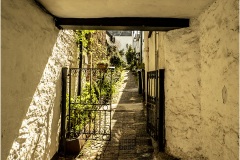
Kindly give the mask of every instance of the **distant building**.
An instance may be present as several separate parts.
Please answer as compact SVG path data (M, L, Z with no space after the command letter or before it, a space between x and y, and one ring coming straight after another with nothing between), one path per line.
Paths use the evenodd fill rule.
M109 44L113 44L116 45L118 51L123 50L124 50L124 53L126 53L127 49L128 46L133 44L133 31L114 31L108 30L110 31L106 31L106 37L107 41ZM123 59L126 60L125 56L123 56Z

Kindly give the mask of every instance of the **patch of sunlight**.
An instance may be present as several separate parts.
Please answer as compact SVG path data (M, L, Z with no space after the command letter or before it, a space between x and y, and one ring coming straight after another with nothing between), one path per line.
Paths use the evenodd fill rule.
M123 73L123 81L122 79L123 82L120 87L118 91L117 101L114 100L114 103L116 103L112 105L117 105L119 102L122 96L124 88L125 89L126 88L128 77L127 75L129 71L126 71L126 69Z
M84 145L79 154L75 159L77 160L92 159L100 159L101 155L104 154L104 149L102 149L108 145L107 141L89 140L87 140L87 141ZM124 71L123 76L123 83L121 84L120 89L118 93L118 98L117 103L113 104L112 103L111 110L112 108L111 121L111 130L113 130L118 120L114 119L114 114L119 114L114 112L118 105L120 98L121 100L122 92L126 86L128 78L128 76L127 75L129 71ZM120 142L118 141L122 138L122 133L118 128L117 132L111 135L112 137L112 141Z
M132 97L129 99L132 101L136 100L136 98Z
M71 31L60 31L52 52L52 54L49 58L39 83L36 89L29 107L24 120L23 121L16 138L13 143L9 154L7 158L8 160L19 159L51 159L50 155L50 152L52 125L54 103L56 96L56 84L59 79L61 72L62 67L69 65L68 59L72 57L67 56L69 52L66 48L73 47L63 42L64 34L72 34ZM56 138L57 144L58 142L58 138ZM58 125L60 126L60 122Z

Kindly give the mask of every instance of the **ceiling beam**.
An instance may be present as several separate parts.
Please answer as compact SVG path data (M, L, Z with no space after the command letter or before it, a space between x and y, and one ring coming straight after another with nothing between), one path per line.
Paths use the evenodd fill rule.
M56 18L55 20L55 24L58 28L63 29L84 30L132 30L153 31L168 31L170 30L182 28L189 27L189 19L169 18L156 18L148 17L144 18L138 17L112 17L110 18Z

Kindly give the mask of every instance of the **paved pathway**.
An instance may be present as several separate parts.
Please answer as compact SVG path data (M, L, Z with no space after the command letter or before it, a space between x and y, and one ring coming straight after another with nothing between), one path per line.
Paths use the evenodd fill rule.
M142 97L138 93L137 82L136 78L132 73L127 71L123 87L120 91L120 97L118 105L113 105L112 122L112 137L111 141L92 141L90 140L86 143L78 157L76 159L82 160L86 159L115 160L149 160L153 159L153 154L154 150L152 146L152 142L150 137L146 132L146 114L143 108Z

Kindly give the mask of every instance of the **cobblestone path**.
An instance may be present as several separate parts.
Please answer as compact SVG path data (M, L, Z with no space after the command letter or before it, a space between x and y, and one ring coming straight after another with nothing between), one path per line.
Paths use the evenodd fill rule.
M150 137L146 132L146 114L142 102L142 97L138 94L137 81L135 76L131 72L127 72L123 86L120 90L120 95L119 104L113 105L112 120L112 128L111 141L96 141L88 140L79 154L76 159L81 160L91 160L95 159L106 160L149 160L153 159L153 154L154 150L152 146L152 142Z

